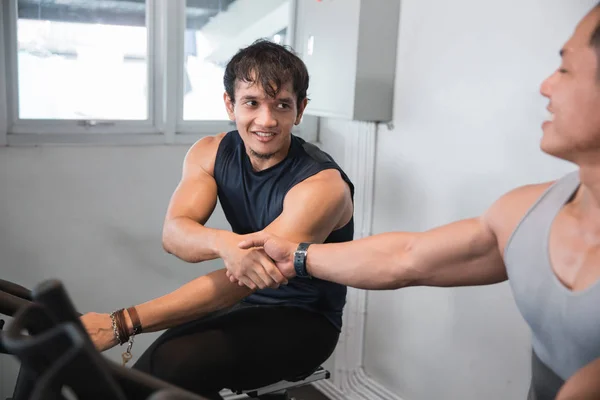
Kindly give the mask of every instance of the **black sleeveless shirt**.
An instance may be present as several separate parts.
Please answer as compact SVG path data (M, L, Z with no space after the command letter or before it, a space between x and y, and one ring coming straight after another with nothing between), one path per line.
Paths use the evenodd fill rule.
M297 184L321 171L328 169L337 169L349 186L353 199L354 187L349 178L328 154L311 144L292 134L290 148L285 160L263 171L254 171L239 132L235 130L227 133L220 142L215 161L214 174L218 189L218 198L226 217L234 232L238 234L247 234L262 230L278 217L282 212L284 199L288 191ZM263 305L282 305L299 307L314 312L321 313L332 322L337 329L341 331L342 321L342 312L346 299L346 286L318 279L293 278L289 280L288 285L283 285L276 289L269 288L257 291L243 300L248 303ZM352 241L354 232L354 223L352 218L345 226L332 232L324 243Z

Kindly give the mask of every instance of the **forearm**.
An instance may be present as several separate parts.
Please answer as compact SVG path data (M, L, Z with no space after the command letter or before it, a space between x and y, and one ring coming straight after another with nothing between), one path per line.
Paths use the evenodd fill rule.
M195 279L168 294L136 306L140 321L144 332L158 331L179 325L201 317L209 313L234 305L252 292L250 289L231 283L225 274L225 270L218 270ZM129 332L133 332L131 321L127 317Z
M224 247L223 239L228 236L237 235L231 232L217 229L209 228L189 218L183 217L178 217L165 222L165 226L163 232L163 246L166 251L187 262L195 263L215 259L221 257L221 251Z
M309 247L306 260L308 273L317 278L363 289L393 289L412 285L418 278L410 260L410 250L413 237L410 233L398 233L394 232L376 235L350 242L322 244L314 244Z

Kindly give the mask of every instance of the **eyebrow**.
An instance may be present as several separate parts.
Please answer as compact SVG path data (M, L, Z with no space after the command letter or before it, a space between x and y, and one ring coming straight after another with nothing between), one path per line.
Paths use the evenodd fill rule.
M259 96L251 95L245 95L240 99L243 101L258 100L259 98ZM278 99L274 99L276 100L283 103L293 103L293 99L290 97L285 97Z

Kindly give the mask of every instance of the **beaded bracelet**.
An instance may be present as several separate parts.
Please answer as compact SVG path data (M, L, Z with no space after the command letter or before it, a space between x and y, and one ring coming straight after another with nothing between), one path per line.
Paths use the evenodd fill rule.
M119 344L122 344L121 338L119 334L119 328L118 330L115 314L117 312L113 312L109 314L112 322L112 326L114 335L117 340Z

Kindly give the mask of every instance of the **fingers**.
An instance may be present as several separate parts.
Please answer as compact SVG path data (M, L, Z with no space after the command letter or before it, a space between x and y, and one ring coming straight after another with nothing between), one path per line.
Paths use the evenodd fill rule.
M279 284L271 280L267 273L263 269L253 271L248 271L245 276L242 277L238 280L251 289L264 289L269 287L274 288L278 288Z
M263 268L252 271L247 276L256 284L259 289L264 289L275 285L270 278L266 273ZM276 285L277 288L280 285Z
M258 288L254 282L252 280L245 276L242 276L238 281L238 285L241 286L245 286L251 289L251 290L255 290Z
M266 273L269 277L272 282L272 285L276 285L275 288L282 284L287 286L288 281L282 273L270 259L263 261L263 267ZM274 286L269 286L272 287Z
M253 271L248 271L236 278L236 276L228 270L226 270L226 275L229 279L231 283L237 283L241 286L245 286L253 290L266 287L264 282L253 273Z
M287 284L288 282L286 278L264 251L257 249L249 253L244 259L238 270L233 272L227 271L226 275L232 283L236 282L253 290L258 289L273 288L277 288L282 284Z
M288 284L286 279L273 264L268 261L263 261L262 267L248 273L247 277L252 280L257 287L261 289L270 288L278 289L281 284Z
M239 277L239 286L246 286L252 290L263 289L267 287L267 283L262 280L254 271L247 271L246 275Z
M237 283L238 281L232 273L228 270L226 270L226 275L229 279L231 283Z
M255 247L262 247L269 238L269 234L265 232L257 232L257 233L246 235L244 240L238 244L238 247L242 249L249 249Z

